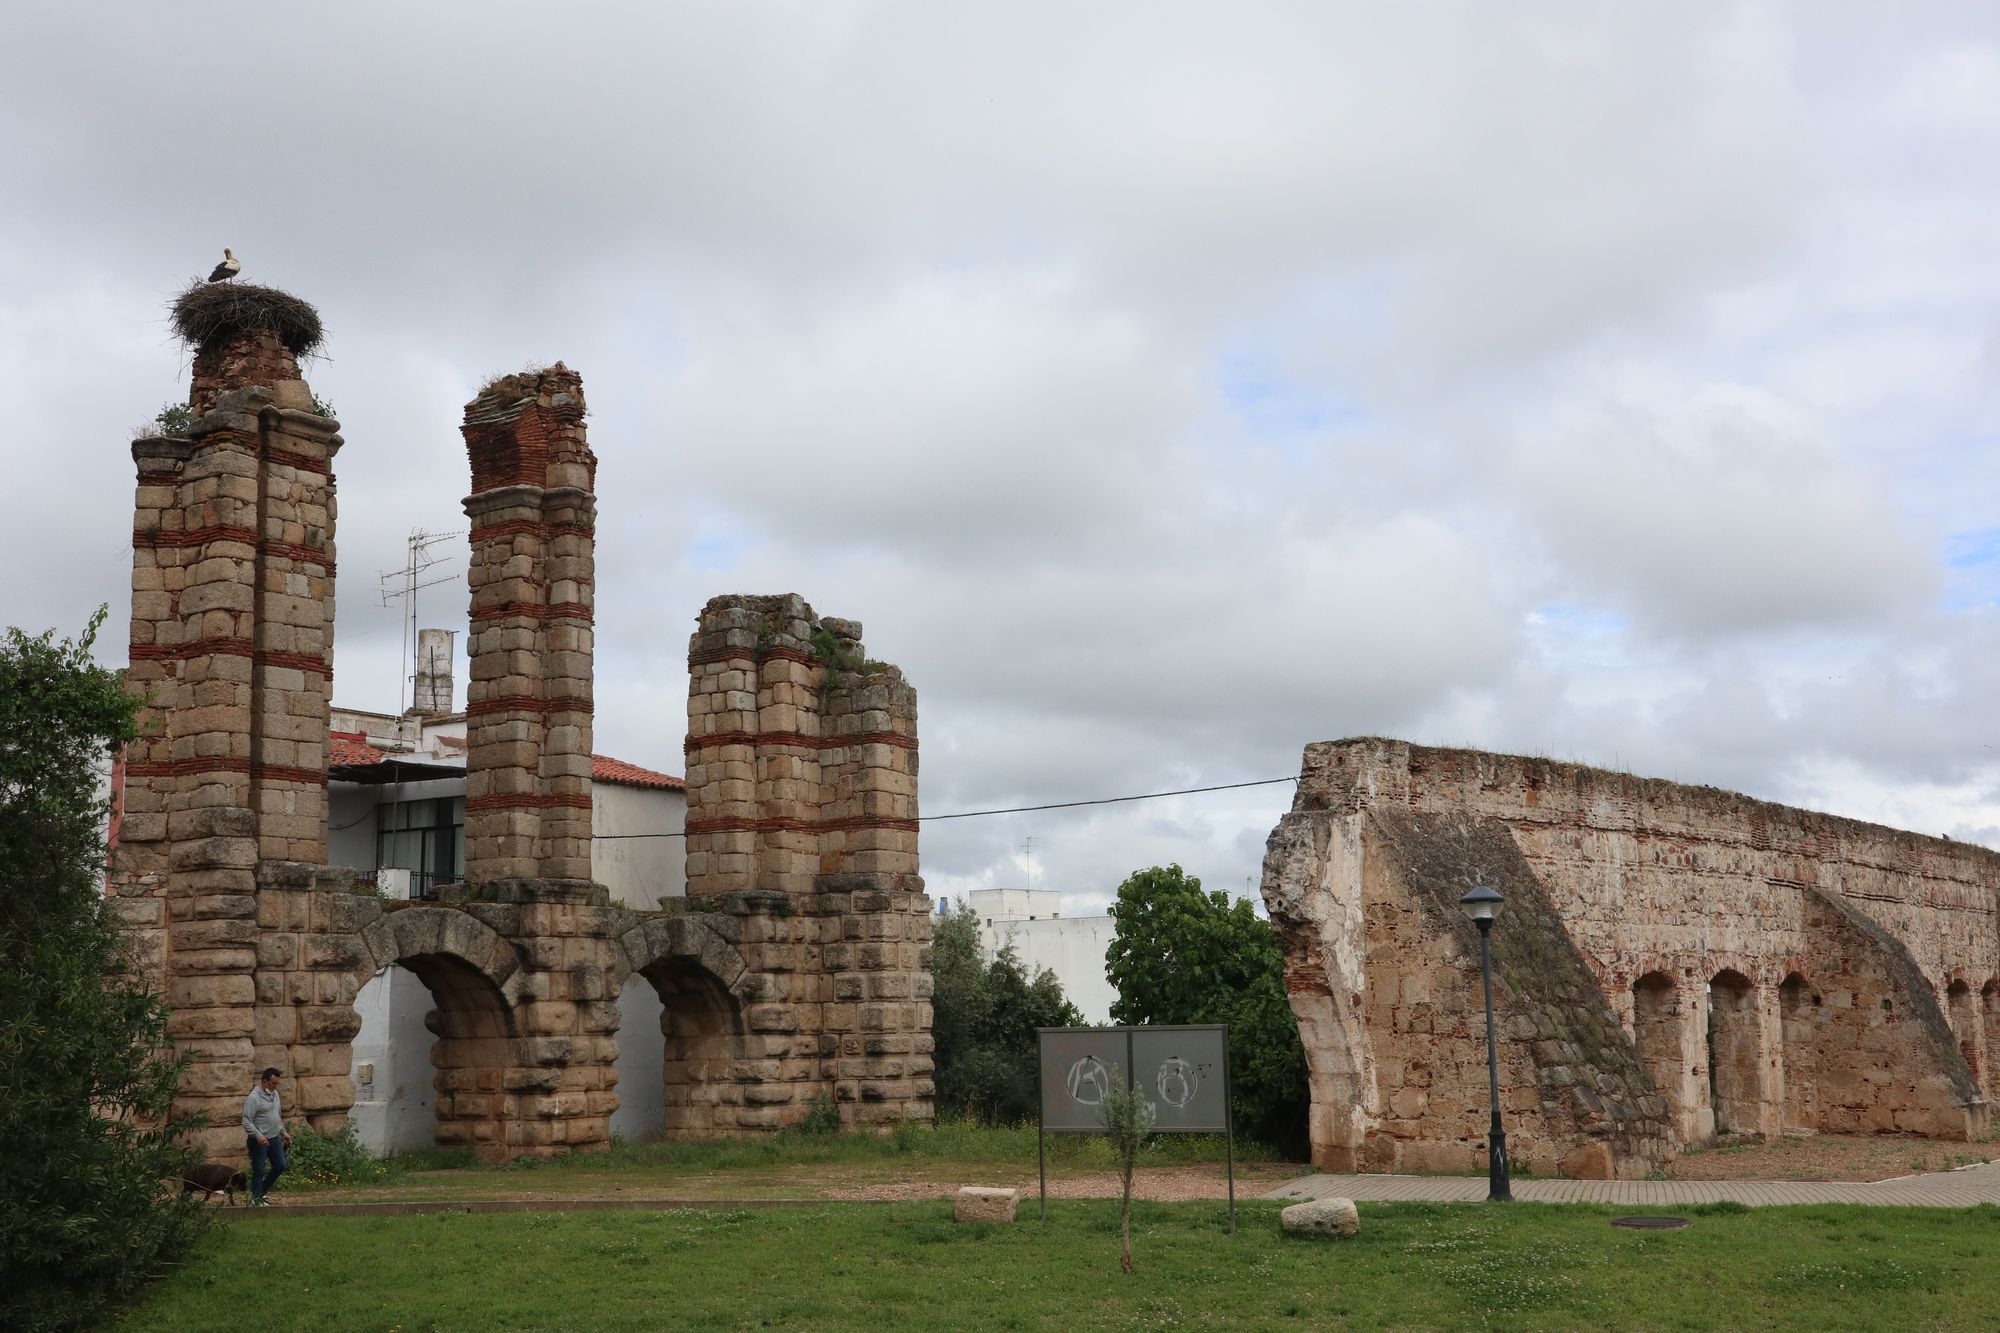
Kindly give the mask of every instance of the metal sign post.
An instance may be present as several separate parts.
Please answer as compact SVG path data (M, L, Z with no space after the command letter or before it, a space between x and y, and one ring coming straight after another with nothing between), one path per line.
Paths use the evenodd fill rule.
M1121 1071L1126 1090L1144 1092L1156 1132L1224 1132L1226 1139L1230 1233L1235 1231L1233 1147L1227 1025L1166 1025L1100 1028L1038 1028L1038 1150L1042 1218L1046 1218L1046 1134L1101 1132L1100 1104L1115 1071Z

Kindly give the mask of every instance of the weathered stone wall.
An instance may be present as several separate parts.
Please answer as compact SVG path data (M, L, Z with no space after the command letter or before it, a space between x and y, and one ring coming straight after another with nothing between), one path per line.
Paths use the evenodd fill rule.
M471 464L473 493L464 502L471 526L466 853L466 879L474 885L507 880L591 881L591 761L593 718L595 459L587 444L581 376L559 363L549 369L498 378L466 406L462 430Z
M751 1016L752 1026L785 1024L818 1040L793 1042L788 1055L772 1054L761 1098L781 1098L775 1080L790 1079L802 1094L816 1065L850 1122L878 1123L931 1114L930 907L917 872L917 742L915 693L895 667L866 660L858 622L817 617L801 597L785 596L712 598L689 647L687 874L690 899L751 890L785 895L783 903L815 924L793 931L808 966ZM803 1116L804 1106L796 1098L771 1102L784 1122Z
M1991 1041L1976 995L2000 994L2000 856L1987 850L1758 802L1742 796L1540 761L1369 739L1308 746L1295 806L1271 836L1263 892L1287 949L1288 977L1313 1073L1315 1153L1328 1163L1362 1158L1376 1135L1396 1139L1395 1153L1441 1159L1479 1146L1441 1121L1415 1123L1394 1105L1413 1106L1412 1061L1436 1062L1388 998L1471 959L1443 942L1440 912L1408 931L1387 931L1393 903L1369 886L1409 880L1414 849L1396 830L1412 819L1456 819L1502 831L1588 971L1623 1040L1545 1048L1531 986L1500 968L1510 1031L1531 1042L1538 1110L1523 1113L1553 1152L1604 1141L1622 1174L1636 1174L1657 1157L1649 1097L1663 1103L1671 1143L1695 1143L1721 1132L1891 1129L1962 1138L1987 1123L1975 1055ZM1562 1131L1553 1116L1550 1069L1616 1087L1599 1095L1638 1129L1629 1137ZM1468 844L1455 864L1427 863L1423 876L1459 891L1501 872L1509 856ZM1949 1024L1939 997L1963 981L1958 1031ZM1496 959L1508 957L1510 912L1495 927ZM1510 1078L1516 1103L1527 1100L1525 1066ZM1483 1088L1458 1099L1484 1106ZM1635 1086L1631 1061L1647 1075Z
M252 1079L254 1035L256 865L263 859L325 860L327 734L334 574L332 460L341 443L337 423L319 414L293 357L269 334L228 339L198 355L190 402L197 414L185 438L142 438L132 445L137 470L128 686L149 700L141 718L143 737L125 756L119 842L111 876L173 1008L168 1031L193 1058L180 1108L222 1118Z
M875 1125L930 1116L929 904L916 873L916 696L895 668L862 659L858 624L817 620L799 598L722 599L705 610L692 661L689 805L709 815L687 900L647 915L611 907L590 872L594 460L584 439L581 379L563 366L493 382L466 409L473 553L467 883L443 888L439 903L386 902L323 863L333 587L333 455L341 440L278 342L259 334L197 350L190 436L137 441L130 687L146 695L145 736L127 752L111 890L171 1008L168 1033L191 1058L178 1109L208 1115L200 1146L213 1159L241 1155L241 1100L264 1065L286 1074L288 1108L328 1131L353 1107L352 1052L359 989L387 966L404 966L430 990L438 1138L496 1159L606 1146L617 1098L618 1000L625 985L652 985L661 997L668 1133L739 1133L796 1124L826 1095L849 1123Z

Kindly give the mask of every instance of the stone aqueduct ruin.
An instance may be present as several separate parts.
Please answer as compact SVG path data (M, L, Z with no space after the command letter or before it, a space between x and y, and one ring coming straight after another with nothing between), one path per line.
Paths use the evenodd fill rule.
M626 985L654 986L664 1004L666 1127L670 1134L747 1132L797 1123L823 1095L855 1126L931 1116L929 903L917 874L916 695L895 668L864 660L857 623L816 617L798 596L715 598L702 612L689 649L687 895L678 912L640 914L614 907L590 876L595 460L586 441L581 377L561 365L494 381L466 406L463 433L471 467L471 614L465 879L435 903L383 901L326 863L328 730L334 622L336 422L317 411L292 345L253 315L197 348L186 436L137 439L129 685L147 699L144 739L128 751L110 885L170 1006L169 1035L190 1059L177 1109L209 1116L201 1147L213 1158L241 1153L240 1102L257 1069L274 1064L291 1079L288 1105L320 1129L337 1128L355 1101L351 1054L358 990L383 967L403 965L430 989L438 1140L500 1158L606 1145L616 1104L618 997Z
M197 347L187 434L137 439L129 685L148 700L145 737L128 752L110 885L171 1008L169 1034L190 1058L179 1109L209 1114L203 1147L216 1158L240 1151L237 1110L257 1068L274 1064L294 1079L291 1105L324 1130L349 1112L356 994L383 967L403 965L430 989L438 1139L499 1158L605 1145L617 1099L618 996L626 985L653 986L663 1002L665 1125L670 1134L746 1133L796 1123L825 1094L849 1124L872 1127L931 1116L930 908L917 872L916 696L895 668L865 660L856 623L818 618L797 596L716 598L703 609L689 649L687 895L676 912L614 909L590 876L595 470L579 376L562 366L493 381L465 408L472 556L465 881L434 903L384 901L325 863L338 424L320 413L284 337L240 326ZM1505 1107L1515 1159L1546 1173L1635 1176L1715 1134L1822 1130L1902 1132L1961 1139L1985 1132L2000 1085L2000 853L1673 784L1507 756L1359 740L1308 746L1295 805L1269 837L1263 886L1310 1064L1314 1160L1328 1169L1465 1169L1482 1165L1487 1108L1476 937L1455 899L1477 881L1509 899L1495 937Z
M2000 1087L2000 852L1755 801L1735 794L1531 759L1363 739L1308 746L1295 803L1268 841L1262 892L1285 948L1288 987L1306 1046L1313 1097L1310 1131L1315 1161L1325 1169L1453 1170L1483 1167L1488 1109L1477 934L1456 903L1475 882L1490 883L1508 900L1493 930L1503 1103L1512 1157L1545 1174L1634 1177L1659 1169L1678 1148L1733 1133L1772 1136L1789 1131L1898 1132L1960 1140L1985 1134Z

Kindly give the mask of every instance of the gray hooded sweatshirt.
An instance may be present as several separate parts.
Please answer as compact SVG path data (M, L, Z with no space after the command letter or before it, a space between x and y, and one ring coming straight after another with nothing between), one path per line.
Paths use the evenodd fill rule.
M266 1093L259 1084L249 1091L243 1106L242 1123L246 1135L251 1137L262 1136L275 1139L283 1134L279 1093L275 1089Z

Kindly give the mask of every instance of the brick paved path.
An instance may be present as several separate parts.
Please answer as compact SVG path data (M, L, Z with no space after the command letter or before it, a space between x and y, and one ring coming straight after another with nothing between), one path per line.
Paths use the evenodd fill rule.
M1752 1206L1839 1203L1963 1208L1981 1203L2000 1204L2000 1160L1947 1172L1919 1175L1878 1182L1696 1181L1591 1181L1560 1179L1514 1179L1510 1185L1515 1200L1542 1202L1586 1202L1644 1206L1667 1206L1733 1201ZM1260 1196L1268 1200L1291 1201L1340 1196L1358 1201L1477 1201L1485 1199L1489 1184L1484 1177L1322 1174L1305 1177Z

